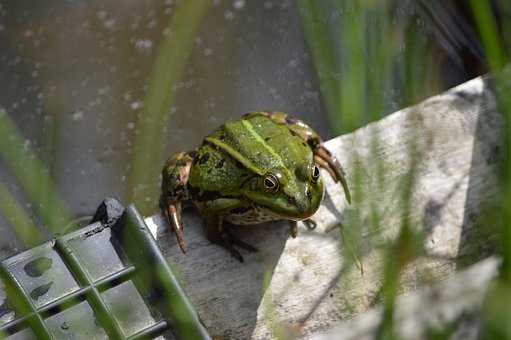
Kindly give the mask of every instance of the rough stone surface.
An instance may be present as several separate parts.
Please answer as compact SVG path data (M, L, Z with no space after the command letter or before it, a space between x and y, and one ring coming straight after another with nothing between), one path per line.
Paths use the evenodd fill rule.
M491 282L497 275L500 261L495 257L490 257L430 288L419 289L409 295L398 297L396 303L394 322L395 331L399 339L417 340L431 338L430 334L442 334L441 338L468 340L480 339L481 322L480 313L482 304ZM312 340L373 340L381 323L382 307L376 307L333 329L323 334L313 335L308 338Z
M496 164L499 153L501 118L496 111L495 102L487 80L477 78L438 96L433 97L414 107L402 110L349 134L327 141L327 147L344 163L355 200L351 206L347 206L340 187L325 176L328 190L322 206L314 217L319 226L313 231L300 224L297 239L288 238L287 222L235 229L235 233L242 239L260 248L256 254L243 253L246 263L240 264L223 249L208 242L203 235L201 219L195 211L188 211L183 215L188 251L186 255L181 254L174 239L158 214L146 219L158 232L158 241L168 260L176 268L185 288L211 335L233 339L270 339L276 331L307 337L326 332L343 320L364 312L378 302L383 262L382 243L396 236L403 216L402 199L403 188L411 188L411 206L407 214L413 226L423 231L426 254L407 266L401 277L401 293L409 293L425 283L438 281L492 253L496 233L487 225L481 225L478 219L484 206L496 195ZM363 272L352 263L355 252L362 263ZM411 163L417 170L414 177L408 176ZM338 226L341 221L344 227L342 236ZM379 224L373 217L379 214Z

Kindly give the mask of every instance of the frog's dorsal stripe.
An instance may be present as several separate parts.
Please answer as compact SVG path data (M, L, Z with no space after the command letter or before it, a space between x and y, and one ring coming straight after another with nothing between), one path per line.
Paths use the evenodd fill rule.
M256 132L252 124L248 121L244 119L241 120L241 121L243 125L248 131L268 152L270 154L277 160L281 168L287 173L288 177L289 178L290 178L289 173L285 164L280 155L277 154L274 149L270 147L266 141Z
M241 163L247 168L253 172L259 175L264 176L264 172L263 174L260 169L250 162L250 160L245 157L240 153L230 146L218 139L213 137L206 137L205 140L218 147L222 149L232 156L235 159Z
M238 151L233 147L224 142L218 138L211 136L205 137L205 140L210 143L224 150L248 169L261 176L265 175L266 173L261 167L260 165L254 164L252 160ZM283 160L259 134L248 120L242 119L241 122L246 133L250 134L254 141L258 143L272 158L277 163L279 168L284 171L287 178L291 177L288 169L287 169ZM230 130L228 124L224 125L226 130Z

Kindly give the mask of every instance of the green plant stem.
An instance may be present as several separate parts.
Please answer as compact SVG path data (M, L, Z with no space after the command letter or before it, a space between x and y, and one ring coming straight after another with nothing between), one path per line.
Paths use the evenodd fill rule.
M493 19L489 1L470 0L470 4L472 8L477 27L481 38L486 56L492 72L496 72L502 69L505 64L507 59L504 50L499 41L499 36L496 23Z
M340 110L338 99L340 95L339 70L336 59L332 42L328 28L328 24L325 19L325 15L321 11L318 0L299 0L298 5L300 13L302 26L305 36L307 42L311 51L319 82L319 86L333 132L338 135L342 130L341 120L339 120Z
M495 85L498 107L505 120L504 143L504 152L500 169L500 178L502 194L502 213L503 239L502 237L503 263L501 277L504 281L511 285L511 135L510 131L511 117L511 100L509 93L511 86L509 79L510 70L503 71L505 64L508 60L503 47L499 41L499 36L496 24L493 18L489 2L476 0L471 0L470 2L488 61Z
M39 231L28 214L18 201L14 198L4 184L0 182L0 211L12 227L18 238L28 249L40 243L44 240L43 236Z
M476 23L483 45L494 83L498 109L504 119L504 146L500 166L499 187L501 191L500 204L501 212L500 216L494 216L494 220L500 217L502 227L502 253L503 261L498 279L492 286L485 299L483 318L485 322L485 337L495 339L511 339L511 329L509 325L509 320L511 297L511 130L511 99L509 93L511 92L510 69L503 69L509 59L500 41L496 23L493 18L489 2L476 0L471 0L470 2ZM504 22L508 30L510 25Z
M158 184L158 176L164 161L165 141L164 128L168 123L171 112L171 107L175 100L177 89L177 83L181 78L186 66L187 61L193 48L195 35L210 3L208 0L196 0L192 1L183 1L178 4L168 26L168 34L164 35L160 44L149 82L149 87L144 102L144 108L137 122L131 173L130 178L130 198L137 206L142 213L148 213L154 206L159 191Z
M5 161L29 198L33 202L36 209L40 215L45 227L55 234L72 219L68 209L55 190L54 185L44 165L25 142L17 127L5 111L0 110L0 155Z
M340 85L340 95L338 98L341 115L339 117L342 123L343 132L351 132L362 125L364 121L363 115L366 110L366 91L367 87L366 80L368 70L366 66L367 61L366 56L366 40L365 31L367 24L366 20L367 14L367 10L363 4L359 2L346 2L338 0L338 8L342 8L344 13L339 34L340 38L343 43Z

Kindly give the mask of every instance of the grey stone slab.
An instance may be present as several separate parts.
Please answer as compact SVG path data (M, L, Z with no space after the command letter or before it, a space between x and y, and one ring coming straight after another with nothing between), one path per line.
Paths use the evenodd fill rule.
M487 80L477 78L410 108L404 109L353 132L328 141L327 146L345 165L349 182L355 195L355 202L348 207L341 189L326 176L327 191L323 204L313 218L319 223L315 230L309 230L300 223L298 238L288 238L287 222L237 228L235 234L261 250L254 254L244 253L245 263L239 263L223 249L207 241L202 230L202 220L195 211L188 211L184 213L185 235L188 245L187 255L181 254L172 235L158 214L146 219L157 231L159 245L180 276L185 288L211 335L234 339L266 339L274 337L277 331L306 337L324 333L342 321L366 311L378 302L382 268L385 259L381 244L397 235L402 219L401 192L410 186L412 191L409 217L413 226L423 232L426 254L409 264L401 274L400 293L409 293L424 284L444 279L460 269L493 253L493 242L498 235L488 226L480 226L476 221L484 207L497 194L496 167L500 146L502 120L496 109L495 100ZM408 182L412 148L418 155L413 185ZM358 235L360 241L344 242L338 226L342 221L345 234ZM353 252L358 253L364 270L350 264ZM380 216L378 226L374 222L374 211ZM382 175L378 170L379 165L385 170Z

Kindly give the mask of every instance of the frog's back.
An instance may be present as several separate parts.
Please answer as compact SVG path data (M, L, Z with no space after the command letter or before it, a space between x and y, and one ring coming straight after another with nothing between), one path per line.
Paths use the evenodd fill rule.
M311 161L312 157L312 153L309 147L303 140L291 133L287 126L276 123L269 118L265 116L254 115L226 123L213 132L210 136L206 137L206 141L215 145L243 164L246 168L252 172L262 176L271 169L284 168L291 170Z

